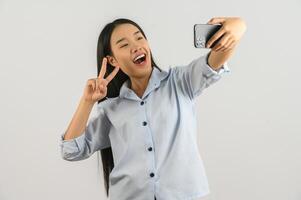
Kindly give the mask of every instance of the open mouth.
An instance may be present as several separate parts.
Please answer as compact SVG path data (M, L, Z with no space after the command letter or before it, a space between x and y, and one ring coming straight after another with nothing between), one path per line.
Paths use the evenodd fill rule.
M146 55L144 54L142 54L140 55L133 60L134 63L137 64L141 64L145 62L146 60Z

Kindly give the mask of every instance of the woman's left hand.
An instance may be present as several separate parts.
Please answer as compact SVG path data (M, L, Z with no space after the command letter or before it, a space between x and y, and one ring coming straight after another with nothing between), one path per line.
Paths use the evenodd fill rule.
M214 42L215 41L221 37L222 37L212 48L213 51L221 51L223 52L231 49L235 47L239 41L246 30L246 24L241 18L237 17L217 17L211 19L206 23L209 24L221 24L222 26L208 41L206 45L207 48L211 48L210 47Z

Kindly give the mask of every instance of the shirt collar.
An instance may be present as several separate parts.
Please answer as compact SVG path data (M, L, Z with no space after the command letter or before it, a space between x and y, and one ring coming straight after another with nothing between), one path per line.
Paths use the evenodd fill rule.
M130 79L126 80L121 87L119 97L122 98L126 98L140 101L146 97L150 92L159 87L160 87L161 81L165 78L166 78L169 73L170 72L164 71L162 68L161 71L156 67L153 66L152 72L146 89L141 99L136 95L136 94L133 90L129 88Z

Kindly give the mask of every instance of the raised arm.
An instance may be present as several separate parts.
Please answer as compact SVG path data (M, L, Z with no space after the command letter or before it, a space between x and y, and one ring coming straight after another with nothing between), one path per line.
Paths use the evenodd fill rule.
M213 70L208 64L208 57L210 54L210 52L195 59L185 66L177 66L172 69L172 73L177 91L181 92L184 96L188 96L191 100L195 98L201 94L203 90L219 80L224 73L231 72L226 61L218 70Z
M183 94L188 96L192 99L201 94L203 90L219 80L225 72L230 72L227 62L232 55L234 50L241 38L243 34L246 30L246 24L241 18L237 17L217 17L212 19L206 24L222 24L222 26L209 40L206 45L206 47L211 48L211 51L200 57L192 61L188 66L180 67L175 67L173 70L173 74L176 80L176 84L178 88ZM220 40L214 47L210 47L216 40Z
M94 104L100 100L106 97L107 93L107 85L113 78L117 73L120 67L116 67L105 79L104 76L106 72L107 59L104 57L101 70L97 78L93 78L88 80L84 90L83 96L81 97L80 102L74 115L67 129L61 136L60 140L61 154L63 159L71 161L80 160L90 157L96 150L111 146L108 134L110 127L110 123L104 112L103 108L100 106L98 110L97 116L94 117L87 123L89 116Z
M110 142L108 134L110 129L110 123L105 114L103 109L100 107L97 112L97 115L93 117L88 121L89 116L93 105L87 103L83 100L81 100L77 109L69 126L66 131L61 134L60 143L61 151L61 155L64 160L73 161L81 160L85 159L89 157L96 151L110 146Z

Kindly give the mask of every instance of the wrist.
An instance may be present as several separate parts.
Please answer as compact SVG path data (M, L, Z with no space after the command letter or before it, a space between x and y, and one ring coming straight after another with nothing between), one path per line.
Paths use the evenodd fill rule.
M93 107L93 106L95 103L95 101L88 100L86 99L82 96L81 98L81 102L83 105Z

